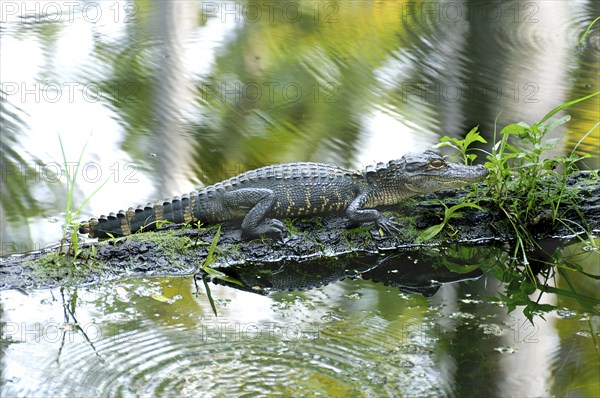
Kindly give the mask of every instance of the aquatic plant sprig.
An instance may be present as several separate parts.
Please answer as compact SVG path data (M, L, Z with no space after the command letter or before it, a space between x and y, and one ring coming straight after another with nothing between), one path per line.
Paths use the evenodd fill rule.
M576 153L580 144L600 126L600 121L583 135L567 155L557 148L558 138L546 138L552 130L570 121L570 115L554 117L561 111L571 106L594 97L600 93L596 92L557 106L539 120L530 125L524 122L506 125L498 134L495 122L492 151L476 149L486 154L485 166L490 173L485 182L488 190L473 190L474 195L467 197L460 205L476 202L482 199L499 210L509 222L515 237L514 250L508 261L494 266L492 272L505 283L505 293L499 296L510 311L521 305L528 320L553 309L553 305L540 303L543 293L565 293L547 286L549 275L562 272L560 264L544 262L536 259L536 264L545 268L546 280L538 281L537 273L532 268L530 255L542 249L535 237L535 230L554 227L561 224L573 231L574 235L579 235L581 230L586 230L587 224L578 207L580 187L569 183L569 177L579 170L578 163L590 155ZM443 137L438 147L450 147L456 150L467 164L477 159L470 146L477 142L486 143L475 127L462 139ZM421 237L421 241L440 232L454 209L446 207L444 223L429 229ZM593 313L593 306L589 306L590 300L574 291L569 293L571 297L576 297ZM581 220L573 220L566 217L567 212L577 215ZM536 299L529 297L537 291L538 295ZM588 229L587 236L592 235Z
M198 273L194 275L194 282L196 286L196 294L198 294L198 287L196 283L196 276L199 276L202 280L211 308L215 316L218 316L216 306L212 296L210 288L208 284L207 278L211 279L218 279L241 286L244 285L236 279L231 277L220 271L211 268L211 265L216 262L217 257L215 253L221 232L221 226L218 225L215 234L211 243L206 257L198 266Z
M505 126L500 132L500 137L494 132L494 145L486 157L485 167L491 172L486 180L488 188L486 195L506 216L512 225L517 238L515 249L515 257L520 257L523 264L528 265L529 261L527 254L529 248L538 245L531 232L531 227L546 222L553 225L560 220L558 211L561 204L567 203L576 209L577 187L568 185L568 177L579 170L576 164L590 155L578 155L576 151L579 144L599 125L597 124L585 134L568 155L562 154L556 147L558 139L546 139L547 133L571 120L570 114L556 119L552 117L560 111L570 106L594 97L600 93L596 92L587 96L567 102L556 107L538 121L530 125L522 122ZM549 151L558 151L558 155L548 156ZM549 209L550 213L546 214L544 209Z
M467 134L464 139L461 139L453 137L445 136L440 139L440 143L434 146L435 148L446 147L451 147L458 151L462 157L465 164L467 165L472 163L477 158L477 154L466 152L477 150L482 151L484 150L470 148L472 144L479 142L485 144L488 142L479 134L479 126L474 126Z
M61 244L60 248L62 252L65 243L68 242L69 244L67 252L71 254L76 258L81 252L79 248L79 238L77 234L79 223L75 221L81 210L88 202L111 178L108 178L82 202L80 206L73 210L75 186L81 163L88 141L86 141L82 148L73 174L71 175L66 156L63 143L59 133L58 138L63 159L63 164L65 168L67 197L65 209L65 222L63 228L63 235L61 239ZM73 227L69 236L69 226Z
M589 24L586 30L579 40L576 44L577 45L581 44L585 39L590 31L594 24L600 20L600 17L597 17L596 19Z

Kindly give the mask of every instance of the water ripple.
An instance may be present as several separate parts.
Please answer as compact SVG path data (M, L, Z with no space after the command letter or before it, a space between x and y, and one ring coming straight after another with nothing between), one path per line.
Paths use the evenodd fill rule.
M408 335L402 325L371 314L367 315L352 311L351 316L339 312L340 319L333 318L314 327L307 326L314 317L305 312L298 317L283 316L297 323L266 322L242 324L224 314L215 321L174 321L174 317L160 318L160 308L153 304L151 311L158 319L142 315L118 324L104 322L96 334L88 325L89 343L81 334L69 332L61 349L57 341L42 350L34 344L21 346L36 350L41 357L39 370L33 372L40 382L32 385L14 380L13 388L21 388L16 395L33 396L155 396L159 397L182 396L237 396L294 395L333 396L392 396L400 391L436 396L443 395L430 351L417 339ZM344 299L349 306L369 305L370 291L357 299ZM318 305L323 295L317 294L314 304ZM302 306L309 306L311 299L304 299ZM338 292L332 290L323 292L327 296ZM9 395L15 391L3 389Z

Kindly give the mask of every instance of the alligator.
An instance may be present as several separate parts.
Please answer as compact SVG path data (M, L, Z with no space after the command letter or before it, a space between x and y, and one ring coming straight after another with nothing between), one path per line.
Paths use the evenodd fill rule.
M79 231L89 237L102 239L123 236L140 231L154 230L161 222L213 224L241 220L242 239L251 239L265 236L282 240L288 231L281 219L344 212L352 224L373 223L388 234L398 232L400 228L393 218L386 217L374 207L386 205L394 205L412 196L461 187L469 183L481 181L488 175L487 169L480 165L470 166L447 162L440 154L431 149L419 154L408 154L399 159L366 167L363 171L352 170L328 164L305 162L272 165L249 171L226 180L162 202L134 208L91 219L80 226Z

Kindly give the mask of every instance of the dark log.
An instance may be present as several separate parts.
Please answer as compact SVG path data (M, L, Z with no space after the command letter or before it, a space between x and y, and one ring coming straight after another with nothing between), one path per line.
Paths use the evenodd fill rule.
M350 276L357 275L392 285L406 291L428 294L436 290L440 283L476 277L477 271L447 275L448 265L439 274L421 266L412 279L406 277L413 272L408 264L398 259L396 255L403 252L403 258L416 251L433 259L431 247L484 246L489 248L501 244L512 244L516 238L513 229L503 213L488 202L479 203L484 210L463 209L461 217L453 219L438 237L424 243L415 243L420 231L442 222L444 211L443 203L450 207L469 193L462 191L446 191L419 197L401 207L390 207L382 210L391 212L405 229L395 236L386 236L374 227L348 227L346 218L337 215L288 221L294 232L283 242L264 240L241 241L238 225L223 224L216 252L216 260L209 268L220 270L243 283L241 288L257 292L280 290L296 290L314 287ZM80 284L122 275L187 275L198 274L207 256L209 248L217 230L216 226L197 229L168 226L158 231L134 235L114 241L93 242L84 245L85 253L73 263L67 255L57 255L58 248L27 254L0 258L0 289L59 286L67 283ZM546 211L541 209L535 224L528 227L539 241L552 238L555 245L578 234L600 231L600 184L586 171L572 177L571 182L582 188L578 211L565 205L560 212L573 223L552 225ZM447 251L443 257L429 263L448 261ZM426 284L419 280L424 275L429 275ZM221 279L216 281L223 283L239 286ZM431 283L432 278L438 281L437 285Z

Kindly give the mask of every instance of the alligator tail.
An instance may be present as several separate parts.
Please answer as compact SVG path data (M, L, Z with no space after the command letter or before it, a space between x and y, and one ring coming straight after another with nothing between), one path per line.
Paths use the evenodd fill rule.
M189 195L186 194L163 202L154 204L150 203L144 206L139 206L136 208L130 208L126 211L122 210L117 213L111 213L107 216L102 215L99 219L93 218L80 226L79 232L83 234L88 234L90 238L96 238L103 239L111 237L116 237L128 235L140 231L147 231L156 229L163 222L170 222L179 224L184 223L191 223L199 220L198 197L196 192Z

